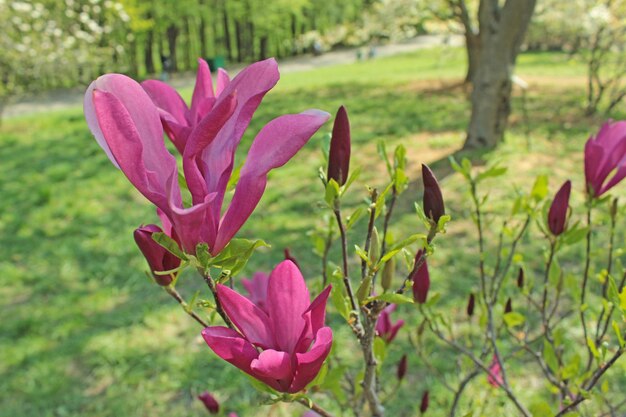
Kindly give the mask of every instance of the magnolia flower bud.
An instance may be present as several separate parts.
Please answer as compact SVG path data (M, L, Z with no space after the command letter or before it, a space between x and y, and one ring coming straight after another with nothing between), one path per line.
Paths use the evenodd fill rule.
M444 203L440 187L435 176L428 166L422 163L422 179L424 187L423 204L423 210L427 217L431 219L436 223L438 222L441 216L445 214L445 210Z
M383 268L381 282L382 289L386 291L391 288L393 278L395 274L395 259L393 257L386 262Z
M429 391L427 390L423 393L420 406L420 411L422 414L426 412L428 410L429 404Z
M153 273L156 271L166 271L174 269L180 266L181 260L167 250L152 239L152 234L162 232L161 228L153 224L137 228L134 232L134 238L137 245L143 254L149 264L150 270L155 280L159 285L166 286L172 282L172 275L160 275Z
M207 391L204 392L197 397L204 405L208 411L212 414L217 414L219 411L219 404L217 400Z
M430 283L429 273L426 259L424 257L422 264L418 268L418 264L422 261L423 251L419 250L416 255L415 260L415 265L411 274L411 278L413 282L412 290L413 289L414 300L418 303L422 304L426 302Z
M343 104L338 110L335 118L330 145L328 168L327 176L328 180L333 179L340 185L344 185L348 178L349 167L351 148L350 126L347 112Z
M524 287L524 270L520 266L517 279L517 285L520 289Z
M549 210L548 217L548 226L551 232L555 236L557 236L564 232L566 225L568 207L571 189L571 183L569 180L564 183L556 194Z
M474 312L475 302L475 297L473 293L470 293L468 300L467 309L467 315L470 317L472 317Z
M404 354L398 364L397 369L397 377L400 382L404 377L405 377L407 369L407 356L408 355Z
M509 313L513 311L512 306L512 302L511 298L508 298L505 306L504 313Z

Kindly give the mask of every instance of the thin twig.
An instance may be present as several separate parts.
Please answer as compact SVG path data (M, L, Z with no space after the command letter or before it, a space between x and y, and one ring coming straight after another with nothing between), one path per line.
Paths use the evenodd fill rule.
M333 414L332 414L318 405L312 402L310 399L308 400L304 398L301 398L296 401L323 417L334 417Z
M164 287L165 291L175 299L181 306L186 313L190 316L197 322L205 328L209 325L195 313L176 290L176 289L170 286Z
M219 299L216 288L215 282L208 272L206 272L199 270L200 274L202 275L205 282L209 288L213 296L216 306L216 311L224 321L227 326L235 331L235 328L232 322L224 310Z

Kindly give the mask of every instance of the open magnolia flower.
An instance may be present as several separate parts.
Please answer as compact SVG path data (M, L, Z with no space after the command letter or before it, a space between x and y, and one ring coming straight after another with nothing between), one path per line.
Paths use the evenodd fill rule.
M293 262L285 259L272 271L268 279L265 306L265 311L258 307L254 302L223 285L217 285L217 293L224 310L239 331L221 326L206 327L201 333L210 348L220 357L279 392L295 393L300 391L315 378L330 351L332 343L332 329L324 326L326 302L330 292L330 285L312 302L303 277Z
M235 192L227 209L222 210L227 187L233 171L235 152L254 112L264 96L278 81L279 75L276 61L270 59L247 66L230 82L224 72L218 79L217 92L213 91L208 67L201 61L191 107L188 109L178 94L164 83L148 82L143 86L122 74L107 74L92 82L85 94L84 111L90 129L115 166L121 169L130 181L145 197L159 208L170 220L184 250L194 254L198 243L207 243L211 254L215 256L226 246L254 210L264 192L269 171L283 165L293 157L330 116L320 110L309 110L299 114L283 115L267 123L254 139L240 173ZM165 147L162 122L181 155L184 180L180 182L176 159ZM191 195L191 206L184 206L179 183L183 183Z
M585 144L584 155L585 174L587 191L591 197L599 197L626 177L626 121L620 121L616 122L608 121L602 127L595 137L591 137Z

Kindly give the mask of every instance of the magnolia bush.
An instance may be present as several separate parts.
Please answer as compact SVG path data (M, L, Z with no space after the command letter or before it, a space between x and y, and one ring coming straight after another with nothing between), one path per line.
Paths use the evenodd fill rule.
M624 339L626 302L622 239L617 226L621 205L611 193L626 175L626 122L607 122L584 148L584 184L567 181L555 192L548 188L548 176L540 176L529 190L518 190L507 217L497 220L487 206L488 195L482 188L487 181L497 181L507 169L503 167L474 168L469 160L451 160L452 167L465 179L477 238L475 247L465 248L476 257L478 277L460 317L441 306L442 292L432 293L428 259L435 255L435 244L450 220L439 183L430 167L422 165L423 200L415 203L416 215L423 227L395 237L391 232L397 204L408 187L406 150L400 145L390 153L381 142L378 148L387 177L369 188L363 206L346 213L345 202L360 171L351 166L351 133L347 109L340 107L335 116L326 156L327 166L319 169L320 188L327 214L313 234L316 251L322 259L322 271L302 270L290 253L269 274L258 270L250 280L240 276L256 248L269 245L263 240L238 239L237 233L252 214L266 189L268 173L288 162L331 117L319 109L277 116L257 133L241 168L235 168L235 153L257 107L279 78L277 63L271 59L250 65L233 78L220 69L214 83L207 63L201 60L190 105L168 84L150 79L140 84L121 74L107 74L92 82L85 95L84 110L88 126L110 160L155 207L161 224L139 225L134 234L136 244L147 260L152 278L202 327L198 331L216 356L240 369L270 402L296 402L311 410L306 415L385 415L385 403L394 399L383 366L392 368L398 384L410 373L407 353L395 364L385 360L399 337L409 340L424 370L450 391L450 398L434 401L430 389L418 393L406 409L425 414L443 406L449 416L489 413L493 415L618 415L624 403L619 387L607 373L626 351ZM358 348L357 361L347 364L331 353L337 330L325 322L329 302L336 326L347 326L354 342L334 346L338 349ZM183 270L195 270L208 294L188 300L178 284ZM209 412L220 413L220 403L207 391L198 396ZM523 252L527 241L543 242L544 253ZM453 379L434 358L443 355L455 369ZM474 394L481 391L503 401L494 405ZM585 193L582 205L569 203L575 190ZM501 231L489 226L501 221ZM164 134L174 146L166 146Z

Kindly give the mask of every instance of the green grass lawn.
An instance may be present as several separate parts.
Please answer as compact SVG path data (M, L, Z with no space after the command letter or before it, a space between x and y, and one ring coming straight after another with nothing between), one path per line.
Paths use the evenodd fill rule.
M0 307L0 417L61 416L199 416L207 414L194 396L205 390L213 392L228 411L237 411L241 417L260 415L283 416L299 415L304 411L300 405L275 405L256 410L262 398L236 369L217 359L199 336L200 330L163 291L145 277L146 264L131 238L135 226L157 220L151 206L110 163L88 131L80 108L5 121L0 131ZM460 177L450 171L445 158L461 146L469 112L467 93L459 83L464 74L464 52L459 49L435 49L411 54L285 75L261 106L242 145L247 149L253 133L274 116L315 107L334 113L340 103L348 106L353 130L353 166L361 165L363 172L347 204L354 207L366 197L365 183L381 187L384 170L376 155L376 141L385 140L388 150L403 142L407 148L410 178L416 181L421 162L432 163L441 180L448 208L454 219L446 236L440 240L431 268L432 290L444 294L441 304L460 314L468 292L476 286L476 248L469 218L470 205ZM490 163L498 162L510 168L507 175L493 182L493 212L504 212L508 203L497 197L511 195L515 186L528 190L536 174L549 173L551 194L566 177L574 180L574 199L582 201L582 146L589 135L597 130L602 120L583 118L584 67L560 54L542 53L521 55L517 73L531 84L524 100L516 89L512 125L503 144L484 158ZM332 128L329 123L288 165L272 174L265 197L239 236L262 238L273 246L256 252L243 275L250 275L256 270L268 271L282 258L282 249L290 246L306 277L319 284L321 260L312 251L310 231L321 223L323 191L316 173L321 163L321 138ZM388 366L383 370L388 391L393 391L394 362L405 352L410 354L408 379L388 406L390 416L415 416L422 389L431 388L431 416L443 416L450 397L414 354L406 336L414 333L418 318L402 307L395 316L405 315L409 325L390 349ZM412 182L397 210L393 233L399 237L411 230L420 231L411 201L420 199L418 182ZM339 352L354 343L337 314L329 315ZM452 378L456 371L449 351L433 349L432 358ZM202 286L190 270L181 279L181 291L189 297ZM490 395L484 378L475 382L474 401L485 403ZM544 244L524 241L529 253L538 253ZM318 396L319 403L340 412L328 397ZM522 115L522 103L527 103L528 121ZM528 257L529 266L540 263ZM359 240L358 227L352 237Z

